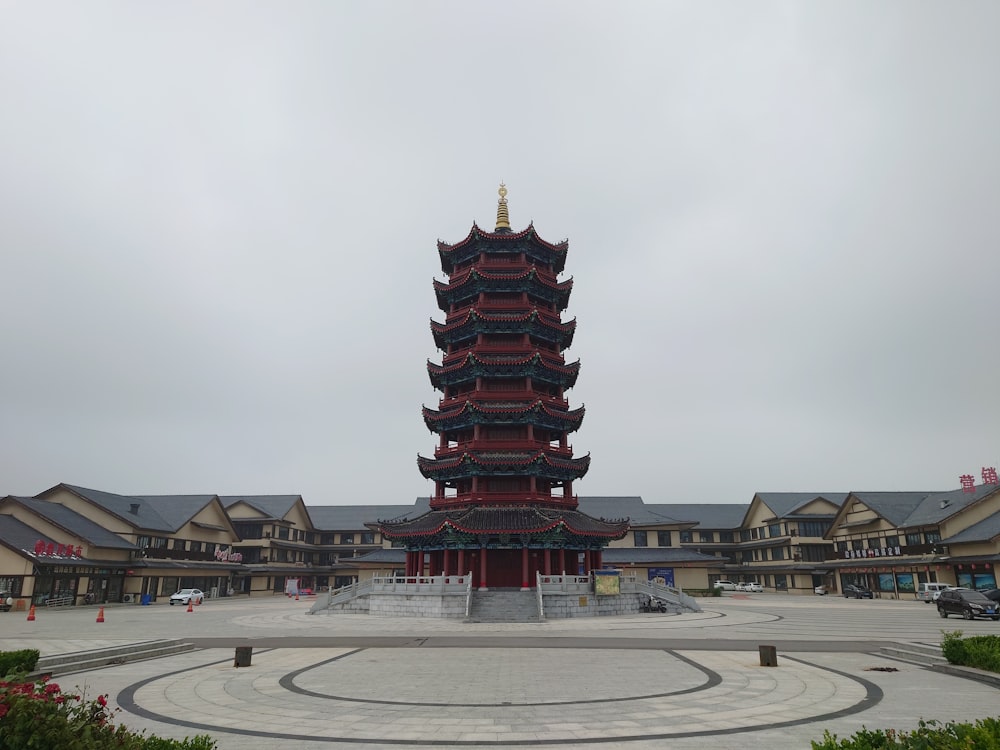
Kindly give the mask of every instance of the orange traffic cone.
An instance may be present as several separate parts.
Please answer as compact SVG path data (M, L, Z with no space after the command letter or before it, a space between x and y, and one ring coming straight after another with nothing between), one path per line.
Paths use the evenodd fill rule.
M27 621L36 621L35 610L35 606L31 604L27 618Z
M104 610L103 605L99 610L96 620L97 623L105 623Z
M188 606L186 611L191 614L194 610L193 609L193 604L191 599L189 599Z

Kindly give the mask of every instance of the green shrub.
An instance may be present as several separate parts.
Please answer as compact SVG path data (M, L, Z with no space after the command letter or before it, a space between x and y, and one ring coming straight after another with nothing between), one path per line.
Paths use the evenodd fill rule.
M18 673L22 673L26 674L31 672L35 669L39 656L39 651L35 649L25 649L14 651L0 651L0 677L4 677Z
M841 740L827 730L821 742L812 741L812 750L880 750L890 748L905 750L1000 750L1000 719L986 718L972 724L950 722L943 724L934 720L920 721L916 730L908 732L893 729L881 730L862 729L851 737Z
M941 646L943 654L949 663L981 669L1000 673L1000 636L996 635L974 636L962 639L962 631L944 632Z
M98 695L94 700L87 700L85 696L63 692L59 685L45 678L35 681L0 680L0 750L49 750L55 748L62 750L213 750L216 744L206 735L180 740L165 739L129 731L124 725L115 725L112 720L115 712L109 709L106 695Z
M955 631L942 631L942 641L941 646L943 655L949 663L961 665L965 663L965 657L966 651L964 642L962 638L963 631L957 630Z

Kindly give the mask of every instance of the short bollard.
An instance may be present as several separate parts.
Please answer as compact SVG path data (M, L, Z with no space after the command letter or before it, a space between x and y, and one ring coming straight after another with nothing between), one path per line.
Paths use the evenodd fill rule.
M243 647L236 647L235 654L234 667L238 668L243 667L248 667L251 665L252 647L245 646Z
M759 645L760 666L765 667L777 667L777 661L776 646L768 645Z

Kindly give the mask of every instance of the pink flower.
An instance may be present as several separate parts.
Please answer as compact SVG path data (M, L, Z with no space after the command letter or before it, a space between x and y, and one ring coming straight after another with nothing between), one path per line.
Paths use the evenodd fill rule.
M99 695L96 700L99 705L103 707L107 707L107 700L105 696L103 695Z

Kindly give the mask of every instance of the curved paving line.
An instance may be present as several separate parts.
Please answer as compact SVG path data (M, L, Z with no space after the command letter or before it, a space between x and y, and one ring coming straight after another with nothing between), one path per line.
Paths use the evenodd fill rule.
M717 673L689 659L667 649L661 649L666 653L702 672L706 678L705 683L689 688L670 692L620 697L522 703L511 702L487 703L426 702L385 700L344 696L313 691L296 686L294 680L301 674L359 652L364 649L357 649L349 654L345 654L298 670L283 676L278 683L289 692L312 697L348 702L383 705L432 707L437 708L448 707L505 708L542 706L542 707L608 703L643 700L678 696L712 688L722 683L722 677Z
M650 733L594 738L576 738L556 739L476 741L465 740L368 738L308 735L224 727L172 718L144 709L135 702L135 693L141 688L162 678L230 661L226 659L149 678L126 688L117 695L116 701L123 709L142 717L170 725L181 726L202 731L285 740L373 745L387 745L440 747L554 745L570 746L715 736L741 734L816 723L847 716L870 709L883 700L884 694L878 685L861 677L792 657L784 656L789 660L847 678L865 687L866 695L860 702L846 708L805 718L750 727L679 732Z

